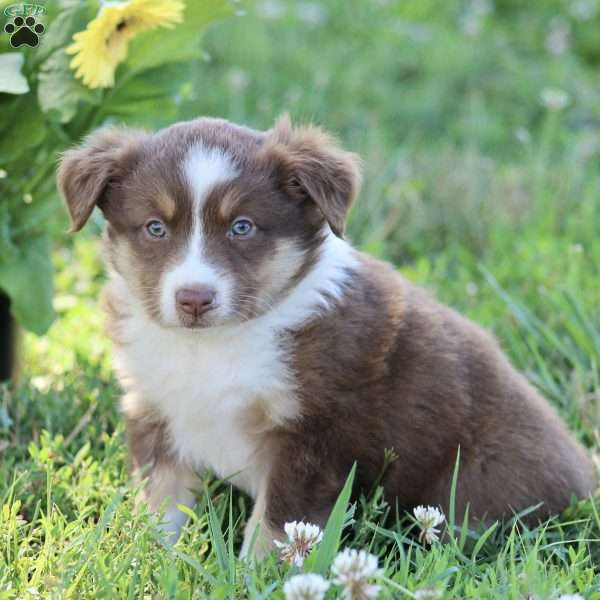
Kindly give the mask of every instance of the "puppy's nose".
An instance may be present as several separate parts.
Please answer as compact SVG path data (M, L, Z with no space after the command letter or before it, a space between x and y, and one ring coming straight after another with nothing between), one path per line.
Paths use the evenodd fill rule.
M216 293L214 289L208 286L196 286L198 287L180 289L176 293L175 297L177 308L184 313L193 317L197 318L208 311L215 307L215 301Z

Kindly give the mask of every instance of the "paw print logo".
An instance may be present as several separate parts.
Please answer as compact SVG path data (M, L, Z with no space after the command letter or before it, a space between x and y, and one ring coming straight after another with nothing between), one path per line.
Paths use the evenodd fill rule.
M25 45L32 47L36 47L39 42L39 37L44 33L45 29L44 25L37 22L33 16L29 16L25 18L18 16L4 26L5 33L11 34L10 41L11 47L16 48Z

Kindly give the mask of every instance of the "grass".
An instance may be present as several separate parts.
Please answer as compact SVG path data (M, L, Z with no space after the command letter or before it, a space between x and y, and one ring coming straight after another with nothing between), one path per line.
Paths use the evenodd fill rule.
M181 91L180 114L183 119L207 112L265 128L286 108L299 120L313 119L330 128L365 159L365 186L351 217L350 236L359 247L394 262L406 277L432 289L441 299L495 332L511 359L548 398L595 457L600 445L600 219L597 75L599 18L574 18L568 2L539 1L528 6L507 0L498 0L488 15L482 2L328 0L319 4L269 1L247 5L247 15L215 27L205 40L211 60L196 66ZM236 560L250 502L207 473L183 536L174 547L168 547L152 515L134 513L118 396L97 302L103 278L96 238L100 220L97 216L88 233L76 239L59 238L55 252L58 319L45 337L24 336L24 366L19 384L0 389L0 598L148 598L158 594L164 598L282 598L282 583L295 572L272 556L256 566ZM376 553L385 570L383 598L407 597L424 588L439 590L443 598L550 599L567 592L600 599L600 501L583 501L552 522L532 530L510 521L493 525L485 532L468 530L461 515L452 515L453 527L445 541L426 550L411 535L412 521L384 501L378 488L349 508L341 503L323 550L308 563L325 573L336 549L349 545ZM557 56L546 50L548 32L562 21L570 25L568 48ZM549 111L539 99L543 88L562 87L571 99L565 110Z

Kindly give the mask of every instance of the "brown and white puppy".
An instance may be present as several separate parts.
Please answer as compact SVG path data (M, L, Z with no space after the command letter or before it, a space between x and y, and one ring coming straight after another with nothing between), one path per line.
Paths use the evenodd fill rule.
M353 463L357 461L357 489L369 490L382 468L385 448L393 448L398 456L385 475L385 493L406 509L422 504L446 506L458 447L462 450L457 495L459 515L470 505L471 516L494 519L542 502L537 517L559 513L574 495L584 497L596 487L592 463L544 399L510 365L491 336L403 279L394 269L355 250L343 237L345 219L359 186L358 158L340 149L330 137L314 127L293 128L284 118L269 132L259 132L220 120L204 118L172 126L155 134L123 129L101 130L64 155L57 178L77 231L98 205L108 222L103 246L110 278L105 297L119 376L126 393L123 400L134 472L148 471L144 497L155 511L168 499L167 526L176 535L185 519L176 504L192 505L196 474L207 467L245 491L255 500L243 552L260 522L260 551L268 549L286 521L303 519L323 525Z

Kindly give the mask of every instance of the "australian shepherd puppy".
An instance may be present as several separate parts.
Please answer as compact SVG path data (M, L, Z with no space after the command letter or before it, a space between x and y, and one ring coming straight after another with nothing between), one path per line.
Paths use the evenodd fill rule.
M447 509L453 471L460 447L456 507L460 516L468 505L473 518L494 519L541 503L536 519L562 512L572 497L589 495L596 485L593 465L550 406L510 364L490 335L403 278L389 265L357 251L344 238L345 220L359 187L359 160L317 127L293 127L286 117L265 133L216 119L203 118L151 133L120 128L98 131L62 157L57 179L76 231L82 228L97 205L107 220L103 247L109 276L105 297L109 332L115 344L116 368L125 393L122 403L134 473L143 480L144 499L154 511L166 505L165 524L175 538L186 518L176 505L193 505L197 473L209 468L254 498L254 510L247 526L243 554L259 526L257 552L266 552L274 539L281 538L285 521L304 520L323 525L355 460L358 465L354 491L368 490L381 472L386 448L398 455L382 479L386 494L404 510L423 503Z

